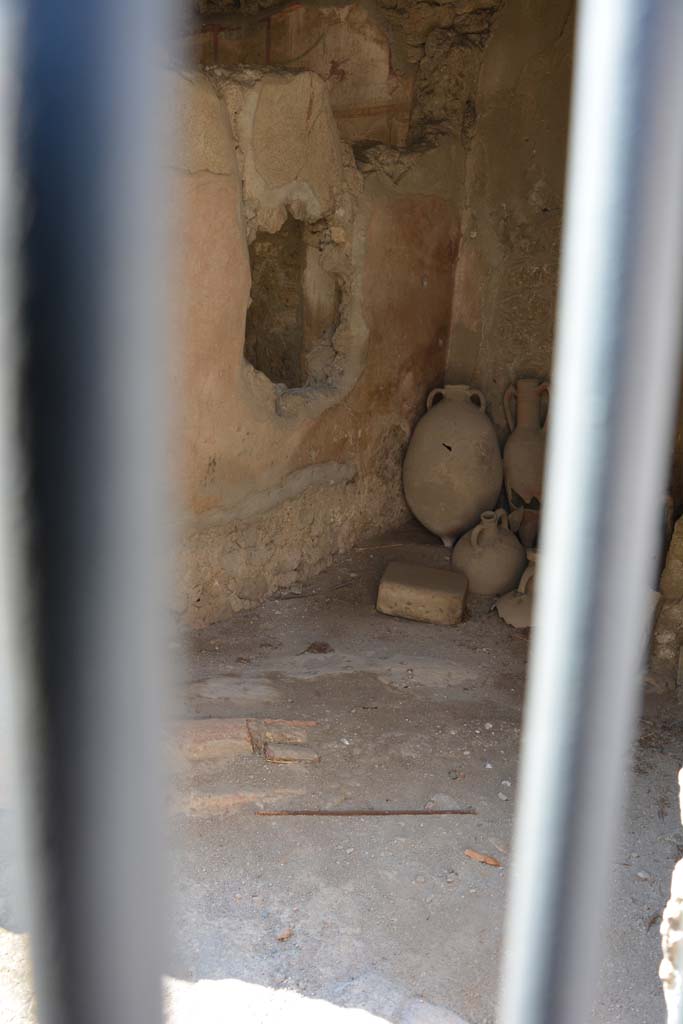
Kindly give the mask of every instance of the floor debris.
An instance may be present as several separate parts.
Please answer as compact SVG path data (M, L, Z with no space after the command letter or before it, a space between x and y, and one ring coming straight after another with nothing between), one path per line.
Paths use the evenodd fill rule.
M328 654L334 652L334 648L326 641L314 641L299 654L311 653L320 654Z
M496 858L471 849L466 849L464 852L466 857L480 863L490 866L499 868L502 867L501 862Z

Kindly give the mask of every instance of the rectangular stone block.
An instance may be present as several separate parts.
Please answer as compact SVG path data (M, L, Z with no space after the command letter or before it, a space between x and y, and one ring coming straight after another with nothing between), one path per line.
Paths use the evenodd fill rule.
M303 744L268 742L265 746L264 751L265 759L270 762L275 763L318 763L320 759L319 753L308 746Z
M172 731L172 737L175 747L182 755L191 760L201 760L209 758L229 758L253 752L245 719L195 719L176 723Z
M454 625L462 621L466 606L467 580L464 574L459 572L406 563L392 562L387 566L379 586L376 609L384 614L435 624Z
M262 754L267 743L306 744L308 736L308 729L317 725L316 721L260 719L247 719L247 727L254 753Z

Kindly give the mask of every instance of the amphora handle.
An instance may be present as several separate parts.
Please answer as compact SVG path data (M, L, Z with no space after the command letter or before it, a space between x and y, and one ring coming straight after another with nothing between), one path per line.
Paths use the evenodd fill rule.
M513 400L516 408L517 394L516 386L514 383L509 385L504 394L503 402L506 420L511 432L515 431L515 423L516 417L513 410ZM550 386L548 382L541 382L536 390L539 397L545 394L548 400L546 408L546 414L541 429L545 430L548 418Z
M526 590L529 582L535 574L535 564L529 564L524 571L521 578L517 589L520 594L526 594Z
M517 392L515 384L510 384L504 394L503 402L505 415L508 426L511 432L514 432L515 428L515 418L513 414L513 408L512 404L514 399L516 405Z
M486 402L485 397L482 391L472 388L468 388L468 396L470 400L476 398L479 408L484 412L486 408Z
M471 401L476 398L476 403L481 410L485 412L486 404L485 397L480 390L462 385L446 385L445 387L435 388L429 394L426 401L426 407L428 411L432 408L434 402L437 397L447 398L449 390L455 391Z
M550 386L548 381L540 383L538 390L539 397L545 394L547 399L546 412L541 429L545 431L548 420L550 387Z
M480 523L475 526L471 532L470 537L471 544L474 548L478 546L481 533L484 528L494 525L498 527L502 525L504 529L508 529L508 520L507 515L504 509L500 508L498 510L482 513Z
M426 407L428 411L432 408L434 401L437 396L445 397L445 389L442 387L433 389L429 394L426 401Z

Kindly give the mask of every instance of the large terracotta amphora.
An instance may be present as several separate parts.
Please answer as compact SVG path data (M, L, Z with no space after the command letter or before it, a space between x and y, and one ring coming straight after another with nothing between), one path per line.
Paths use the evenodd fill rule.
M496 435L492 424L485 412L485 400L482 393L465 385L449 385L432 391L427 400L427 412L415 428L404 460L403 481L406 500L412 512L420 522L450 547L457 536L477 523L482 512L495 506L502 486L502 461Z
M520 542L509 529L507 516L503 508L482 513L479 524L460 538L453 550L451 563L453 569L463 572L468 579L469 591L475 594L491 596L505 593L518 585L526 564L526 553Z
M506 492L512 509L522 506L541 505L545 440L545 422L541 418L541 396L549 393L549 383L531 379L520 379L506 390L504 397L505 414L511 433L505 445L503 458Z

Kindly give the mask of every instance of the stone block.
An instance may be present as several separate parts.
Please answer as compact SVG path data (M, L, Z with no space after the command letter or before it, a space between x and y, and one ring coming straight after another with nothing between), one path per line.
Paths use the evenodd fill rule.
M248 719L247 727L253 751L262 754L267 744L305 744L307 739L307 729L318 724L313 721L297 721L264 719Z
M381 613L434 624L455 625L462 621L466 606L467 580L463 573L415 564L392 562L387 567L380 583L376 608Z
M264 751L265 759L270 762L275 763L317 763L320 759L319 754L309 746L303 744L270 742L265 744Z
M239 719L201 719L189 720L177 723L173 730L173 738L175 747L182 755L191 760L201 760L209 758L230 758L253 752L245 718Z

